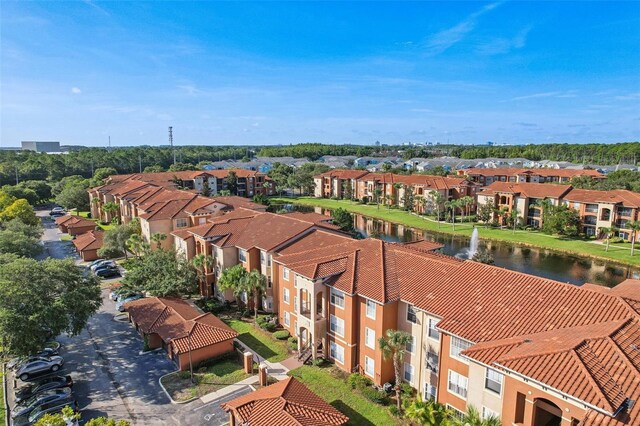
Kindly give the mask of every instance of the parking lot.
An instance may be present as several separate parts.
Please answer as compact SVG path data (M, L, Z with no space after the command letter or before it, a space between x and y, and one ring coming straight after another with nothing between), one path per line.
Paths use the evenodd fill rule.
M108 298L109 291L106 287L103 291L103 304L97 314L93 316L81 334L74 337L60 336L56 339L63 345L59 353L65 360L64 368L56 374L71 375L74 381L73 389L83 420L101 416L127 420L136 425L225 425L229 417L220 409L220 403L252 390L247 385L222 399L203 404L199 399L186 404L173 404L159 385L160 377L176 370L175 364L168 358L163 350L142 353L143 340L128 322L116 319L115 303ZM72 256L76 258L71 241L60 241L60 233L51 221L44 219L45 231L43 242L48 256L59 258ZM10 407L13 407L13 377L10 373L7 377L9 387ZM23 384L18 379L18 386Z

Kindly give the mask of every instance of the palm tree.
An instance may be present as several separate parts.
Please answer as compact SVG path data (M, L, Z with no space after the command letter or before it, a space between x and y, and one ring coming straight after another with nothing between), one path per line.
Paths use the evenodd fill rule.
M604 234L606 239L606 243L605 250L607 253L609 249L610 240L611 236L617 231L617 227L611 226L613 227L604 227L600 228L600 232Z
M467 216L470 216L471 211L470 207L474 204L475 200L473 197L469 196L465 196L461 199L464 200L464 205L467 211Z
M376 188L373 192L375 202L377 206L378 211L379 209L380 197L382 193L382 190L378 188Z
M198 275L198 279L202 288L206 288L207 297L209 295L209 288L206 284L206 276L207 270L211 270L214 264L214 260L211 256L204 254L200 254L193 257L192 262L197 271Z
M509 220L512 224L513 228L512 229L513 233L515 233L517 224L518 223L519 213L518 209L516 208L514 208L509 214Z
M399 190L403 185L399 183L394 183L393 186L394 190L395 188L396 200L396 205L400 206L400 201Z
M162 233L155 233L151 235L151 241L155 243L157 249L160 249L162 245L162 242L167 239L167 235Z
M248 273L241 263L230 268L223 270L220 277L217 282L218 289L221 291L232 290L235 297L238 300L240 296L245 290L245 277ZM237 306L240 306L239 302Z
M415 202L418 207L420 211L420 212L424 213L424 210L426 205L426 201L425 197L420 195L416 195L415 198Z
M138 259L143 251L144 253L146 243L139 234L132 234L128 239L126 244L129 250L134 253L134 254Z
M255 269L245 275L242 285L247 292L252 294L254 303L254 324L257 324L257 315L258 311L259 299L260 295L265 291L266 287L266 277L259 272L259 271Z
M378 339L379 347L381 350L385 359L392 359L395 375L395 387L397 402L397 409L401 411L401 367L406 351L406 345L410 343L413 339L412 335L406 332L397 330L390 329L386 331L386 336L381 337Z
M487 417L483 419L479 411L472 405L467 406L467 412L461 419L453 417L453 425L458 426L501 426L502 424L500 418L492 415Z
M426 426L447 426L451 425L451 412L443 405L433 400L424 401L420 395L418 395L417 399L410 404L406 409L405 415L408 419L416 421L418 424Z
M119 217L114 215L118 212L119 208L118 204L117 204L113 202L107 202L102 206L102 210L110 216L114 216L111 220L116 219L119 224Z
M433 190L429 193L431 197L434 204L436 205L437 213L438 228L440 228L440 214L441 208L446 200L445 199L443 195L438 191L434 190Z
M508 208L504 206L497 209L495 211L497 215L500 219L500 226L502 227L504 224L505 215L508 213Z
M445 203L445 207L451 210L452 224L454 232L455 230L455 211L460 205L459 201L457 200L451 200L446 202Z
M631 256L635 255L634 254L634 249L636 238L638 234L638 231L640 231L640 221L636 220L635 221L631 221L626 223L625 228L630 230L631 232Z

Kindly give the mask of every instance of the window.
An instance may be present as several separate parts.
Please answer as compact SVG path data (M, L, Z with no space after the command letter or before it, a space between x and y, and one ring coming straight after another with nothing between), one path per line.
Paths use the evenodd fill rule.
M486 369L485 384L485 388L499 394L501 393L502 384L503 380L503 375L497 371L489 368Z
M246 251L241 249L239 249L239 258L240 262L246 262Z
M409 341L406 345L406 351L409 353L414 353L415 343L415 339L412 335L410 342Z
M439 340L440 334L436 327L439 321L440 320L430 318L428 321L428 336L433 339L438 340Z
M437 387L425 383L424 394L423 398L425 401L428 400L434 400L435 402L437 395Z
M366 315L367 317L375 320L376 316L376 303L370 300L366 300Z
M344 362L344 348L334 342L330 342L330 357L341 364L345 363Z
M199 225L206 224L207 220L206 218L199 218L198 221Z
M283 268L283 279L285 280L289 280L289 274L290 270L287 268Z
M370 348L375 349L375 331L367 327L365 329L365 345Z
M344 337L344 320L333 315L331 315L330 318L330 330L338 335L342 337Z
M439 355L435 351L433 348L429 347L427 352L426 355L426 368L431 371L435 373L439 372L438 371L439 365Z
M186 218L178 218L180 219L176 219L176 227L178 228L187 227L188 223Z
M285 311L284 314L284 322L286 326L289 326L290 324L290 313L287 311Z
M260 255L260 260L262 265L266 265L266 256L265 252L262 252L261 250Z
M465 413L456 408L449 404L446 404L446 408L450 410L453 416L460 420L463 420L465 417Z
M284 303L290 304L290 292L288 288L284 288L283 291L283 297Z
M415 324L417 321L416 313L414 307L411 305L407 305L407 321L408 321Z
M459 396L465 400L467 396L467 390L468 378L452 370L448 370L448 388L449 392Z
M365 356L365 374L371 377L374 377L374 366L375 364L373 359L368 357L369 356Z
M297 312L298 312L298 296L296 295L294 295L293 301L294 307L294 311Z
M332 305L336 306L340 308L344 308L345 302L345 298L344 293L341 292L332 288L331 291L330 301Z
M486 420L493 417L494 418L499 418L499 414L492 410L491 410L484 406L482 408L482 419L485 420Z
M451 339L451 345L450 352L451 356L456 358L461 361L466 362L460 355L461 352L467 349L472 345L468 342L456 337L452 336Z
M413 383L414 371L414 366L408 363L404 363L404 380L408 382L409 383Z

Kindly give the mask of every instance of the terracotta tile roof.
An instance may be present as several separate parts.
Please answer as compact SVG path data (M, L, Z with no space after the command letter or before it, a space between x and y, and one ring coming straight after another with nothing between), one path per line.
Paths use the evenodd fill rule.
M283 215L284 217L297 219L330 229L336 230L340 230L340 227L331 223L332 219L331 216L328 216L321 214L313 212L291 212Z
M96 250L101 248L103 243L104 232L100 230L94 230L82 234L78 236L74 239L72 241L74 245L78 251L91 250Z
M287 379L239 397L221 405L225 411L232 412L241 424L253 426L304 426L343 425L350 419L312 392L303 384L291 376Z
M189 198L170 199L162 202L147 202L139 207L145 212L140 214L140 218L147 220L157 220L183 218L200 215L209 215L220 211L228 206L214 199L193 194L189 194ZM182 191L167 191L170 192L184 192Z
M243 208L261 211L265 211L267 206L254 202L246 198L237 196L217 196L210 197L218 201L234 208Z
M236 176L240 178L256 177L261 176L266 177L266 174L261 172L242 169L223 169L225 170L195 171L163 172L149 173L140 173L128 175L124 175L126 178L118 178L119 175L110 176L108 181L117 180L115 181L134 180L146 182L150 182L171 181L176 178L182 180L192 180L198 177L208 177L225 178L231 171L235 172Z
M393 175L393 182L407 185L420 186L424 187L427 190L431 189L438 190L454 188L464 185L477 185L474 183L469 183L465 178L447 177L428 175L412 174L414 175Z
M524 174L535 175L547 177L565 177L570 178L576 176L581 176L604 177L604 175L596 170L557 169L543 168L534 168L530 169L524 168L470 168L460 170L463 174L468 175L497 176L514 176Z
M416 284L416 276L440 278L452 272L462 262L454 258L425 251L423 247L390 243L375 239L349 240L339 244L331 245L329 250L323 247L300 252L292 251L273 260L310 279L328 278L327 284L348 294L357 294L382 303L398 300L406 294L410 295L414 290L419 292L421 287Z
M314 176L314 178L329 177L341 179L358 179L370 173L367 171L360 170L342 169L333 169L319 175Z
M327 232L319 229L311 232L296 240L292 241L286 245L278 249L277 253L281 255L285 255L309 251L310 250L322 248L326 249L329 247L347 242L352 241L352 238L339 234Z
M478 344L463 352L463 355L489 366L510 371L543 384L565 394L573 396L594 408L593 413L587 413L587 418L599 418L597 423L588 421L584 424L618 424L618 420L611 418L628 399L636 399L640 394L640 354L637 349L640 345L640 325L637 319L620 320L544 332L512 338ZM609 416L598 416L598 411L606 413Z
M562 198L573 188L569 185L565 185L544 183L521 183L499 182L493 182L482 190L478 195L490 195L502 193L520 195L533 198L551 198L558 199Z
M96 223L93 221L80 216L70 215L66 215L60 217L56 219L55 223L58 225L63 225L68 228L84 227L91 226L96 226Z
M584 203L602 203L621 204L626 207L640 207L640 193L638 193L626 190L612 190L604 191L598 190L572 189L563 199Z
M237 333L216 317L209 313L201 314L198 310L182 299L149 297L126 303L124 308L130 315L132 319L144 333L157 333L166 344L171 343L178 353L188 352L190 343L191 351L225 341L237 338Z
M489 265L466 261L444 281L424 292L413 302L417 307L442 318L438 327L449 333L476 343L527 334L629 318L634 311L618 297L591 290Z

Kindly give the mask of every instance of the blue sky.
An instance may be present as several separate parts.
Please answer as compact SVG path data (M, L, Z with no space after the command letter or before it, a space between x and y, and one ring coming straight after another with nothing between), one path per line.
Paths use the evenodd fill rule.
M177 144L284 144L311 141L329 143L375 143L429 142L482 143L488 141L517 143L638 141L640 137L640 2L282 2L85 2L1 2L1 146L17 146L21 140L59 140L64 144L105 145L109 135L113 145L162 144L167 142L167 127L172 125Z

